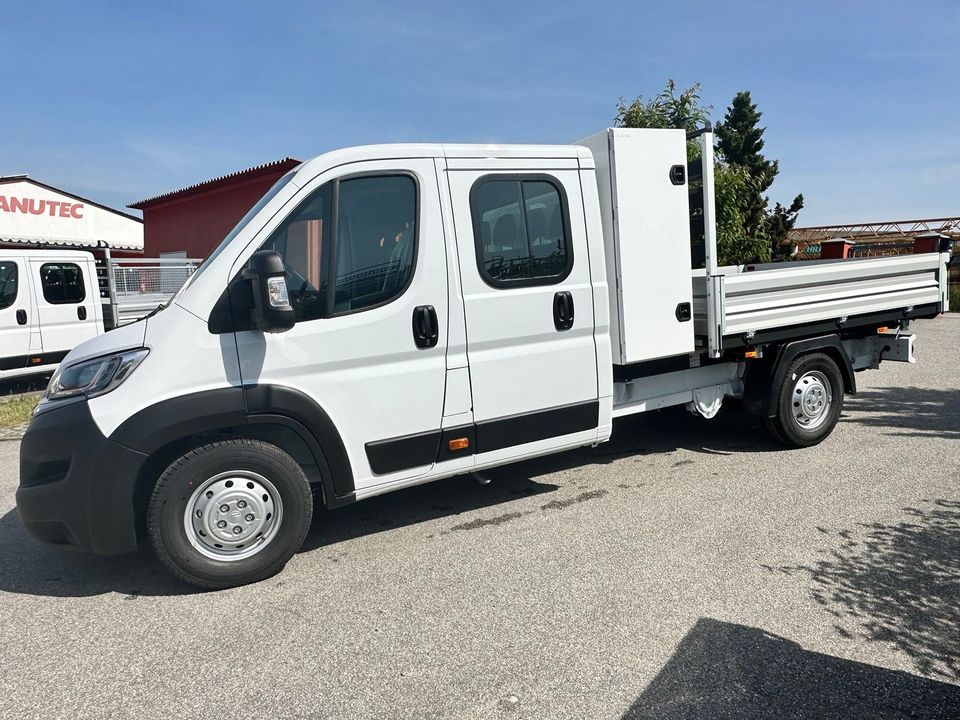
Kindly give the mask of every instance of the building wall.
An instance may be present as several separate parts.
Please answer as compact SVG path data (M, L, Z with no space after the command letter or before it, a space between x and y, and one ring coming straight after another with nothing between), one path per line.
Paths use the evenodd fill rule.
M186 195L145 203L142 209L144 224L144 257L158 257L164 253L185 252L188 258L205 258L220 242L246 213L288 169L281 168L276 171L241 180L207 190L199 189Z

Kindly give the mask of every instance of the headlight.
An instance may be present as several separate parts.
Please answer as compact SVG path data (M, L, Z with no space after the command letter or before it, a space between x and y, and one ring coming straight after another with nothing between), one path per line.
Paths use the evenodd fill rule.
M87 360L65 367L58 368L47 387L44 397L47 401L82 395L91 398L110 392L122 383L135 369L149 353L149 349L141 348Z

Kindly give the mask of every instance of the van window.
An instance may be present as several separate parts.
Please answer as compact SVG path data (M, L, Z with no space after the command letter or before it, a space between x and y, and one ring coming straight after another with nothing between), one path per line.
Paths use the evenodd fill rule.
M85 288L82 271L78 265L71 263L48 263L42 265L40 269L40 277L42 290L44 298L49 304L74 304L81 303L85 298Z
M415 180L407 175L353 177L329 183L314 191L272 234L261 248L276 250L284 259L289 296L298 321L314 319L329 315L349 313L382 305L398 297L409 284L416 258L416 240L417 190ZM329 241L333 226L331 213L334 204L338 207L336 221L336 244Z
M416 226L417 194L414 179L405 175L362 177L344 180L339 183L335 280L333 308L334 313L345 313L384 304L401 295L411 278L416 254L417 230Z
M16 263L10 262L0 262L0 310L11 306L16 301L18 290L18 268Z
M286 280L291 304L295 311L297 321L316 319L324 314L326 284L323 274L325 267L323 259L329 240L329 217L331 201L331 184L328 183L312 193L271 235L261 248L275 250L282 256L286 270Z
M561 187L554 179L540 175L527 176L499 175L480 178L471 190L471 201L478 268L484 280L495 287L511 287L561 282L569 273L572 266L572 254L569 242L569 224L564 194Z

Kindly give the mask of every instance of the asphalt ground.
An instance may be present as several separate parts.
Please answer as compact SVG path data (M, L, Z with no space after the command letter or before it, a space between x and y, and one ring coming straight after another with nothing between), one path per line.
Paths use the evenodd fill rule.
M677 410L618 421L610 444L499 469L486 487L458 477L318 514L304 548L279 576L254 586L201 594L170 579L146 550L128 557L88 557L41 546L25 537L14 508L18 442L0 441L0 718L314 717L319 718L837 718L960 717L960 314L918 323L918 365L891 364L858 376L861 392L848 400L837 431L818 448L779 450L748 418L730 413L709 424Z

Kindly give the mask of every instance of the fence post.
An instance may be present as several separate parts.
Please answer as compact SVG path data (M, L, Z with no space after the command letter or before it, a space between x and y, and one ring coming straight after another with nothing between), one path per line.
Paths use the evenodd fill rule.
M107 272L107 280L109 299L109 306L111 322L110 330L118 327L119 321L113 263L111 255L110 248L106 246L104 253L105 268Z

